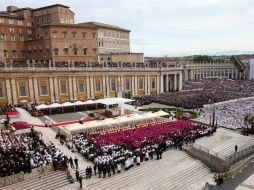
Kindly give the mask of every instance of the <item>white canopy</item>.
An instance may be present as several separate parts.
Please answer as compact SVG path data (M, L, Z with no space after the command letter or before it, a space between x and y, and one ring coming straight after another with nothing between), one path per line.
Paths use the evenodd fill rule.
M59 104L63 107L70 106L74 106L73 103L69 102L64 102L63 104Z
M36 107L37 110L43 109L47 109L48 107L48 105L42 104L41 104L37 106Z
M154 112L156 113L149 112L145 114L141 114L135 113L131 115L121 116L114 118L110 118L102 120L96 120L84 123L85 124L80 124L78 123L65 126L66 130L71 131L69 132L77 131L81 131L83 130L96 128L109 125L111 126L116 124L133 122L136 121L141 120L139 121L144 120L158 117L168 115L168 113L161 111L157 111L159 112Z
M95 100L96 103L100 103L106 105L122 104L124 103L131 102L134 100L123 98L104 98L106 99L101 99Z
M61 104L55 103L48 105L48 108L53 108L62 107Z
M83 105L87 103L81 101L77 101L72 104L74 105Z
M96 102L92 100L88 100L83 103L85 104L96 104Z

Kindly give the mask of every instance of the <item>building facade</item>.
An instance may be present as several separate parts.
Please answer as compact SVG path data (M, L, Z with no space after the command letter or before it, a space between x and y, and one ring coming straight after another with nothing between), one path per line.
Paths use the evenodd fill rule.
M7 7L7 11L0 11L0 39L1 43L0 50L0 61L6 60L21 61L31 60L40 61L50 61L64 62L73 61L99 61L99 54L122 53L130 53L130 49L129 30L116 26L95 22L75 23L74 13L67 6L58 4L48 6L35 9L29 8L18 8L14 6Z
M23 101L40 103L53 102L60 102L81 100L94 99L109 97L116 97L119 92L128 92L134 96L154 95L172 90L182 90L182 67L171 67L167 65L160 65L160 62L155 65L149 65L149 63L136 63L130 64L118 63L112 66L112 63L107 63L107 65L99 65L90 63L86 65L77 65L73 62L69 64L64 64L60 66L54 63L47 65L42 65L39 67L34 63L27 63L21 66L10 63L2 63L0 67L1 76L0 79L0 104L4 105L12 103L17 104Z
M36 9L26 8L8 7L6 12L0 12L0 105L11 104L18 104L24 101L33 103L60 102L93 99L109 97L116 97L119 92L128 92L133 96L154 95L170 91L178 91L182 89L184 81L207 78L241 78L242 74L236 66L230 62L219 63L195 63L190 61L172 60L150 60L144 61L144 57L143 53L130 53L130 44L129 35L130 31L116 26L94 22L90 22L75 24L74 13L66 6L58 4Z

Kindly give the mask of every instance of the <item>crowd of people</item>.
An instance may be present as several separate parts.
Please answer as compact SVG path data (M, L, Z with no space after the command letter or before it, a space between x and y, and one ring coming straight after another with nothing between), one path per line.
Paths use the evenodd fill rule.
M245 118L246 114L250 114L253 115L254 111L254 100L244 100L240 99L234 102L230 102L217 105L202 109L200 113L200 118L199 116L198 120L205 123L211 123L211 119L213 115L213 111L215 108L215 115L217 123L219 126L232 129L236 129L247 128L248 124L245 122Z
M254 81L252 80L242 80L224 79L219 79L213 78L215 79L206 79L189 81L187 82L188 84L185 88L186 90L201 89L210 89L227 91L234 92L245 93L250 95L254 95Z
M149 96L135 97L136 103L139 106L151 104L153 102L171 106L180 107L187 109L192 109L201 108L206 104L214 103L219 102L225 101L233 99L236 99L244 97L248 97L248 95L246 94L242 94L237 92L233 92L218 90L207 89L204 89L200 90L183 91L179 92L170 92L161 94L154 96Z
M0 136L0 171L1 177L3 177L15 174L22 172L27 173L31 173L32 169L49 164L53 164L55 170L59 168L66 169L66 165L67 159L65 155L58 149L57 149L53 143L45 144L42 138L42 134L32 129L31 128L31 132L18 135L6 132L1 131Z
M160 62L158 63L154 61L148 62L133 63L129 62L113 62L109 61L105 62L78 62L51 62L47 60L44 60L40 61L33 62L33 61L28 62L24 61L13 61L12 63L8 62L4 63L5 62L0 62L0 67L6 67L4 66L11 67L47 67L51 66L60 67L75 67L94 68L100 68L104 67L111 68L156 68L171 67L173 63L168 63Z
M98 132L89 134L79 133L73 134L73 142L76 150L86 158L94 163L93 172L99 176L105 178L106 176L110 177L112 174L121 173L121 170L128 170L135 165L139 166L143 161L147 161L156 157L158 160L162 158L162 154L167 147L173 146L182 150L183 143L188 143L195 142L195 139L208 133L208 127L187 121L176 121L170 122L165 119L158 118L145 121L141 121L131 124L123 124L113 129L111 128L104 129L100 135Z
M9 105L0 105L0 115L6 115L7 112L16 112L17 111L13 105L11 104Z
M183 90L179 92L168 92L154 96L149 96L135 97L136 102L132 103L138 106L141 106L150 104L153 102L176 107L182 107L186 109L191 109L202 108L206 104L216 103L229 100L242 98L252 96L254 95L254 81L237 80L227 79L204 79L202 80L188 81L187 87Z

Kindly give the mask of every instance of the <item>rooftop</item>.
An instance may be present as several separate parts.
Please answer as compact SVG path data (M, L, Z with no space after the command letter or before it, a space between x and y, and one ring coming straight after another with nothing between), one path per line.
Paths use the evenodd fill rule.
M100 27L103 28L108 28L112 29L121 30L128 32L130 32L130 30L123 28L113 25L102 23L92 21L92 22L79 23L79 25L88 26L92 26L100 28Z

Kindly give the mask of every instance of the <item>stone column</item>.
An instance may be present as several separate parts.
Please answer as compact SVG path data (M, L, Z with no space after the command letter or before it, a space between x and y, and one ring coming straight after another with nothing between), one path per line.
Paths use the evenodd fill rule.
M106 86L106 76L103 76L102 87L103 91L102 89L103 93L103 97L105 98L108 96L108 92L107 94L108 90L108 85L110 84L107 84L107 89Z
M167 72L166 77L166 92L170 91L169 90L169 77Z
M76 77L72 77L73 93L73 100L77 101L75 100L77 100L77 84Z
M182 74L180 72L179 77L179 85L178 89L179 91L182 90Z
M160 77L160 93L163 93L164 91L164 87L163 74L161 74Z
M131 80L131 84L132 94L134 97L135 93L135 78L132 74Z
M121 75L121 91L124 92L125 91L124 88L124 77L125 76Z
M173 90L176 91L177 89L177 74L174 74L174 78L173 83L174 87L173 85Z
M160 94L160 77L161 76L157 75L157 83L156 84L157 94Z
M147 78L147 95L150 95L151 90L151 86L150 75L148 75Z
M14 103L12 101L11 86L10 81L11 80L7 79L5 81L6 92L6 96L8 101L8 104Z
M147 75L145 75L145 82L144 86L145 90L145 95L149 94L147 92L147 90L148 86Z
M50 85L49 83L50 87L50 90L51 102L55 102L54 91L54 86L53 77L50 77L49 81Z
M16 86L15 79L11 79L12 94L13 96L12 95L13 98L13 102L12 100L13 104L17 104L17 95Z
M188 69L185 68L184 71L184 80L187 81L188 81Z
M136 74L134 77L135 77L135 95L138 95L138 82Z
M94 80L93 76L90 76L90 81L91 95L91 99L94 99Z
M193 80L194 78L193 73L193 69L191 67L190 72L190 79Z
M30 98L31 102L34 102L34 91L33 88L34 90L33 86L33 82L32 78L29 78L29 86Z
M109 79L109 76L106 76L106 82L105 86L107 86L107 88L106 92L107 90L106 94L107 92L106 97L110 97L110 93L111 89L110 90L111 82Z
M68 87L69 91L69 98L72 102L73 98L73 88L72 81L72 77L69 77L69 86L68 84L69 88Z
M59 92L58 81L57 77L54 77L54 87L55 97L55 101L58 102L59 102Z
M32 79L35 81L33 81L34 83L34 90L35 102L39 103L39 97L38 86L38 82L37 78Z
M121 85L120 87L121 83L121 77L119 76L117 76L117 92L120 92L121 90Z
M86 87L87 99L90 99L91 98L91 94L90 89L91 89L90 86L89 76L86 76Z

